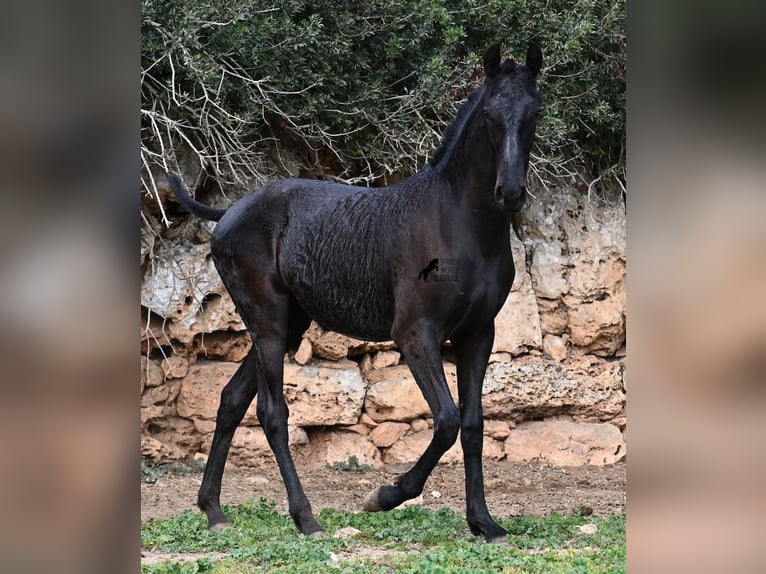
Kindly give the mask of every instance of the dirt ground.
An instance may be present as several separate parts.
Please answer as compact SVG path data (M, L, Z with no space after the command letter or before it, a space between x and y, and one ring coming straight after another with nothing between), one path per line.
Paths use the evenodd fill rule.
M491 514L500 517L547 514L554 512L565 514L577 508L590 508L597 517L619 512L625 507L626 463L621 462L605 467L590 466L555 468L541 465L486 461L484 465L486 496ZM364 496L379 485L392 483L407 467L390 467L362 472L339 471L328 468L299 469L299 474L315 513L326 507L352 511L361 510ZM222 486L221 503L237 504L253 499L276 500L279 510L286 510L288 501L276 464L272 463L259 468L232 468L225 471ZM166 475L157 479L155 484L141 484L141 520L153 517L167 517L196 507L195 502L202 474L181 475ZM433 471L424 488L422 506L435 509L448 507L460 512L465 511L464 477L463 466L440 466Z

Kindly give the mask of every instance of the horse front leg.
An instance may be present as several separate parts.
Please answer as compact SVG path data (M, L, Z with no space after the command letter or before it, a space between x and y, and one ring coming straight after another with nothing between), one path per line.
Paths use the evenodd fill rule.
M370 493L364 501L364 509L368 511L391 510L406 500L414 498L421 493L428 477L443 454L455 443L460 427L460 414L451 396L442 365L440 344L438 339L425 324L404 333L394 333L394 338L431 410L434 418L433 436L429 445L413 467L397 479L393 485L382 486Z
M452 341L456 352L458 385L461 421L461 442L464 458L466 493L466 515L470 530L474 534L483 536L489 542L505 542L507 532L491 518L486 505L482 463L483 437L482 385L494 339L494 326L491 322L483 331L466 336Z

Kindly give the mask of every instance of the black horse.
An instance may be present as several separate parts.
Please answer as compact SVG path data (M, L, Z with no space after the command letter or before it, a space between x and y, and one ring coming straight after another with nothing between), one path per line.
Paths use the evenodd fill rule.
M523 66L510 59L502 62L498 43L484 53L485 82L468 97L427 166L419 173L387 188L363 188L321 181L292 179L273 182L247 195L226 210L207 207L191 199L178 176L168 175L177 199L194 215L219 222L212 235L211 250L215 265L252 338L253 347L221 394L215 431L197 505L206 512L211 532L230 525L219 505L221 480L232 436L257 392L257 413L286 485L291 517L304 534L322 533L301 485L288 446L288 408L283 397L283 358L287 349L296 347L313 317L323 328L370 341L393 340L398 346L433 414L433 439L414 466L392 484L379 487L368 495L363 506L368 511L389 510L420 494L431 471L461 433L465 467L467 519L471 532L492 541L505 540L506 531L492 519L486 507L482 468L483 417L481 399L482 384L494 338L494 319L509 293L515 274L510 245L510 217L525 205L528 162L540 108L536 79L542 64L542 51L530 43ZM438 259L455 261L454 281L419 282L411 272L414 263ZM456 353L459 409L451 396L442 366L441 347L449 338Z

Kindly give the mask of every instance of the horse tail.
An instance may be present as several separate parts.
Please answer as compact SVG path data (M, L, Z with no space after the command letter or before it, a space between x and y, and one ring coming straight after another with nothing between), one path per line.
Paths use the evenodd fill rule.
M168 178L170 185L173 190L176 197L181 205L194 215L200 218L213 221L219 221L226 212L226 209L216 208L209 207L193 199L189 194L180 176L174 173L168 173Z

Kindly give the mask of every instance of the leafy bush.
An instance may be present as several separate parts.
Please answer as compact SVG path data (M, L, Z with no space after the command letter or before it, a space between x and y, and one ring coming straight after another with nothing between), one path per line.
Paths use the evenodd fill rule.
M544 48L545 62L540 81L546 113L539 129L534 161L536 175L545 178L588 171L591 176L624 167L625 0L554 0L544 5L518 0L409 0L353 2L338 0L286 0L278 4L251 0L219 2L212 0L142 0L142 153L145 191L157 193L149 169L174 167L185 147L192 150L194 161L211 167L220 181L246 183L273 177L269 165L283 165L282 175L299 164L302 174L375 184L388 174L408 175L420 168L438 142L440 133L466 94L482 80L480 60L486 46L497 40L520 60L532 38Z
M367 464L360 464L360 463L356 455L351 455L347 461L337 461L331 466L334 470L346 472L363 472L371 469L372 467Z

